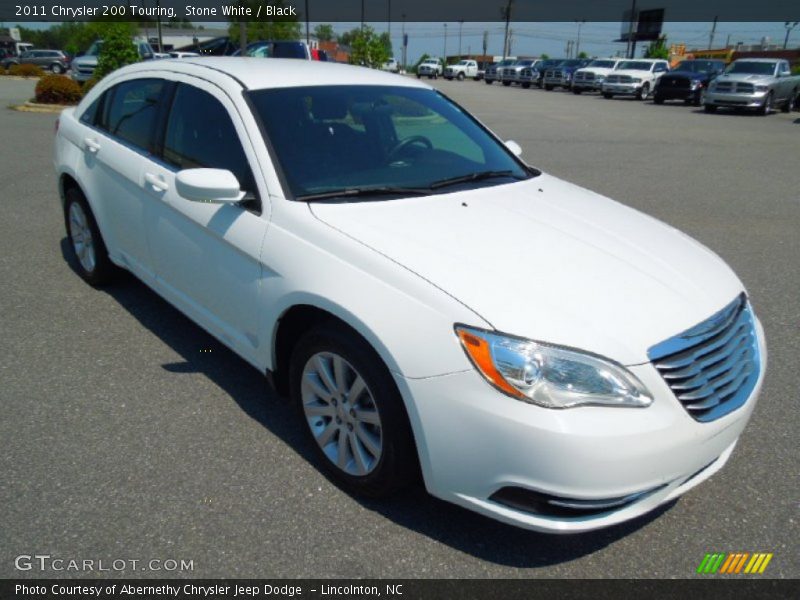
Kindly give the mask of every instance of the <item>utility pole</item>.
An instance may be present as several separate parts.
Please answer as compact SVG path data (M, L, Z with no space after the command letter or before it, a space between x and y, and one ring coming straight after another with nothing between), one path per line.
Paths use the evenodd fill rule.
M156 16L157 20L157 32L159 53L163 53L162 30L161 26L160 5L160 0L156 0L157 12ZM787 41L788 39L788 31L787 33Z
M402 16L402 46L403 44L402 57L403 71L407 71L407 50L408 40L407 36L405 32L405 22L406 14L404 13L400 16Z
M306 39L306 43L310 45L309 15L308 6L308 0L305 0L305 9Z
M361 0L361 24L360 28L362 33L363 33L365 21L365 0Z
M714 40L715 34L718 18L719 17L715 16L710 34L709 43L708 49L713 49Z
M391 21L392 23L391 14L391 0L388 0L388 11L387 15L388 17L387 24L388 30L388 34L390 45L391 43Z
M508 0L507 6L502 10L505 21L505 32L504 36L503 57L503 61L507 58L510 49L509 30L513 1L514 0Z
M627 41L626 58L633 58L633 54L635 51L634 21L636 18L636 0L632 0L632 5L630 15L629 27L628 32Z
M448 64L447 63L447 23L443 23L444 31L444 40L443 57L444 65Z
M783 49L787 49L789 37L791 30L795 28L800 22L789 22L785 22L786 34Z
M463 19L459 21L459 48L458 52L459 56L459 60L461 59L462 49L462 37Z
M575 51L575 58L579 58L580 42L581 28L585 21L586 20L576 20L577 25L578 29L577 34L577 39Z
M240 17L239 27L240 43L240 47L241 55L245 56L246 49L247 43L247 35L246 24L242 17ZM244 1L240 0L240 6L243 6L243 2Z
M488 32L486 29L483 34L483 40L482 44L483 56L487 56L488 46Z

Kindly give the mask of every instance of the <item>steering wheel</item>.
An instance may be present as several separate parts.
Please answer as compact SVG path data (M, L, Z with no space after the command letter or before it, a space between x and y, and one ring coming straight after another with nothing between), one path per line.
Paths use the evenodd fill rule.
M399 141L389 152L388 157L390 161L402 152L401 151L414 144L419 144L424 146L428 149L433 149L433 144L427 137L420 135L414 135Z

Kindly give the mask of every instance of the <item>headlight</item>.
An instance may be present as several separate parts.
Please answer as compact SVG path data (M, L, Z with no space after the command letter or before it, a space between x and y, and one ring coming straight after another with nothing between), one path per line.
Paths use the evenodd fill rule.
M693 80L691 83L691 88L695 89L702 86L702 81L700 80Z
M601 75L597 75L596 77L596 81L601 83L605 80L605 76Z
M630 80L634 83L641 83L642 81L642 79L640 78L633 78Z
M756 85L754 89L758 92L765 92L769 89L767 85Z
M567 408L585 405L644 407L651 405L653 399L639 380L623 366L600 357L574 350L460 325L456 325L455 330L470 361L488 382L502 392L514 398L548 408Z

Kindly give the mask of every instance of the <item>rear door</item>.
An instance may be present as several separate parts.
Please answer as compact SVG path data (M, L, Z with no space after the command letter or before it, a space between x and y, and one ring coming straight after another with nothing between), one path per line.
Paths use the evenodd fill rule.
M145 232L145 221L154 204L154 199L146 193L143 172L147 158L153 154L156 127L164 107L163 98L169 84L162 79L149 77L128 79L109 89L95 108L96 112L82 122L86 125L78 143L84 153L85 180L90 182L91 189L86 191L100 206L106 240L113 258L147 282L152 284L153 276L151 256Z

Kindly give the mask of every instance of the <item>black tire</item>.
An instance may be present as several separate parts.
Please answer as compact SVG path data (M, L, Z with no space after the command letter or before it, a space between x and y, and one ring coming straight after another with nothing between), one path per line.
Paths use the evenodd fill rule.
M794 110L795 106L797 91L795 90L791 92L789 97L786 101L782 107L782 112L786 113L790 113Z
M60 74L64 73L64 69L61 64L57 63L55 63L51 65L51 69L52 73L56 74Z
M602 95L605 99L609 99L613 98L613 94L608 92L603 92Z
M299 413L301 424L324 471L336 482L348 491L371 497L384 497L392 494L414 482L418 478L419 465L411 427L401 396L388 369L377 354L365 340L342 324L332 321L323 324L303 335L293 350L290 363L290 388L292 400ZM302 384L303 371L310 359L321 352L340 356L366 384L368 393L379 415L381 452L376 464L364 475L353 475L339 468L325 453L317 441L307 418L331 419L324 426L332 425L333 417L307 417L303 407ZM345 447L355 463L352 445ZM334 436L338 442L338 431Z
M521 82L521 87L524 89L529 89L531 86L530 82L523 82L522 84Z
M416 75L418 79L422 79L420 78L422 77L420 73L417 73Z
M494 80L490 80L486 79L484 80L487 85L492 85L493 81Z
M660 105L664 104L664 97L657 93L653 95L653 100L654 104Z
M457 79L460 81L463 81L465 77L465 75L463 72L459 72L457 75Z
M769 92L765 99L763 105L757 109L758 114L765 116L769 115L772 111L774 98L773 92Z
M705 104L704 107L704 111L707 113L712 113L716 112L717 108L717 106L710 104Z
M706 92L705 88L700 88L695 94L693 101L694 106L702 106L705 102Z
M582 90L573 87L572 89L572 93L576 95L580 95L582 92Z
M641 88L637 92L635 98L640 101L646 100L649 96L649 83L644 83Z
M503 81L502 84L503 86L507 87L511 86L511 83L513 82L507 81Z
M432 79L438 79L438 73L436 72L435 71L432 75Z
M548 91L552 91L554 88L554 86L549 84L545 84L544 87L545 90Z
M69 245L75 260L77 271L86 282L95 287L101 287L111 282L116 274L116 268L109 258L106 247L90 207L81 191L74 187L68 189L65 194L64 213L66 231ZM73 204L77 206L85 217L86 225L91 235L90 245L94 254L94 264L92 268L87 268L79 255L78 244L74 235L76 228L74 221L71 217Z

